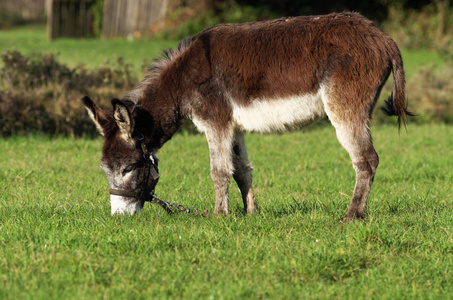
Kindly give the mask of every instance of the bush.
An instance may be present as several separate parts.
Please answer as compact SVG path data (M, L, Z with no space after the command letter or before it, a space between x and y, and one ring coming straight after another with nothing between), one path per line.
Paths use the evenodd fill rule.
M429 49L434 50L453 59L453 20L450 16L453 12L453 7L445 0L437 0L419 9L405 9L400 5L396 4L389 6L389 13L388 18L383 24L383 29L397 42L400 47L407 49Z
M453 64L449 64L441 69L430 67L423 67L410 81L407 86L407 92L409 96L410 105L419 116L417 118L417 122L441 122L453 124Z
M83 106L79 100L85 95L89 95L104 107L110 107L110 98L118 97L134 86L137 82L129 65L119 58L112 62L106 61L105 65L95 70L88 70L82 65L72 69L58 62L54 54L41 54L35 53L28 56L23 55L17 51L7 51L2 56L3 66L0 70L0 128L2 136L35 132L41 132L49 134L80 135L84 133L94 133L94 127L91 123Z

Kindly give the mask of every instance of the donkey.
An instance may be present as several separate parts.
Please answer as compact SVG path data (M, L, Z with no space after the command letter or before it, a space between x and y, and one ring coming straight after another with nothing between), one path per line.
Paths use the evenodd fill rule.
M197 128L206 135L210 153L211 176L215 190L215 214L229 214L228 190L231 177L236 181L240 189L245 210L248 214L259 212L252 186L252 167L249 161L244 139L244 132L249 131L264 133L299 129L326 116L335 128L338 140L349 154L356 173L356 182L351 202L341 222L365 217L366 204L379 160L373 145L369 127L371 114L383 86L392 71L394 79L394 90L384 109L387 114L397 116L400 128L410 114L405 103L405 77L401 54L395 42L366 18L357 13L344 12L318 16L297 17L240 24L223 24L206 29L193 37L180 42L176 50L167 50L162 58L155 60L146 77L120 100L112 99L113 111L110 115L102 110L88 97L82 99L90 117L104 138L101 165L107 176L111 190L111 213L133 213L142 209L144 201L154 189L158 179L156 151L171 138L186 119L191 119Z

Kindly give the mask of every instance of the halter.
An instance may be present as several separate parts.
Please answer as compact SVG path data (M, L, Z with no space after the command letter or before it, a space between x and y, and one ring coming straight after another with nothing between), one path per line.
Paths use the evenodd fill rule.
M154 158L152 153L149 152L147 147L145 143L143 134L142 133L138 139L137 139L140 144L140 148L142 151L143 156L145 160L144 175L144 180L137 186L142 189L138 191L130 191L114 189L110 189L110 195L113 195L138 199L139 201L146 202L155 203L162 207L168 214L172 214L173 212L171 208L175 208L177 211L182 212L193 213L196 215L207 215L207 210L199 212L197 208L193 207L187 207L187 208L180 204L172 203L159 199L153 190L149 190L147 186L148 181L150 176L156 181L159 177L157 163Z
M130 191L114 189L110 188L110 194L118 196L133 198L137 199L141 201L156 203L160 204L156 198L154 194L154 190L149 190L147 186L148 181L151 175L154 180L158 180L159 176L157 164L153 156L149 151L145 143L143 134L142 133L138 140L143 156L145 160L144 173L144 180L137 186L142 188L138 191Z

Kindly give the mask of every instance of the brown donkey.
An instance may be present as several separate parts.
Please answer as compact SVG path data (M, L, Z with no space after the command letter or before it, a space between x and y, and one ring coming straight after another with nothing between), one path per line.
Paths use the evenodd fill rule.
M405 78L400 52L394 41L367 19L356 13L336 13L323 16L297 17L241 24L225 24L206 29L192 38L182 41L176 50L165 51L165 58L155 60L146 77L121 100L113 99L113 114L108 114L101 110L86 96L83 101L91 118L105 139L102 152L101 165L107 175L111 191L111 213L133 213L141 209L145 200L154 189L158 179L156 151L173 136L186 118L191 119L198 129L206 134L210 152L211 175L215 189L215 213L229 214L228 186L232 175L240 188L246 213L253 213L258 211L252 186L252 168L247 155L244 138L244 131L268 132L298 129L327 116L334 127L341 145L349 152L356 175L356 186L344 220L364 217L367 200L379 160L372 143L369 127L370 116L384 84L392 71L395 85L394 92L386 103L385 112L398 116L398 123L406 122L407 113L404 96Z

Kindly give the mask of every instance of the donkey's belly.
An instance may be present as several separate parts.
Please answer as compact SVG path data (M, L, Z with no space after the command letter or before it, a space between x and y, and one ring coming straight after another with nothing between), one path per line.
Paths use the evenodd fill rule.
M277 99L259 99L251 101L251 103L245 106L232 103L233 112L232 116L236 126L242 130L260 132L284 131L297 129L313 123L326 115L321 97L321 92L314 94L309 94L301 96L295 96Z

